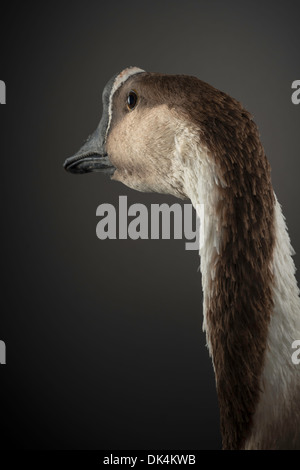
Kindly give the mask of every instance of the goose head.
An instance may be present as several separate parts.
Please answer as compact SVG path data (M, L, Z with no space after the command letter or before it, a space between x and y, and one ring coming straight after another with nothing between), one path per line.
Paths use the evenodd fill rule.
M199 165L206 163L208 157L210 167L217 167L211 155L231 139L233 130L239 120L243 119L243 128L245 128L245 120L248 116L239 103L220 91L194 77L183 75L168 75L156 73L149 73L137 67L129 67L110 79L103 91L103 114L99 126L79 151L72 157L67 159L64 166L67 171L74 173L103 172L109 174L112 180L118 181L138 191L170 194L182 198L189 198L190 174L196 171L190 157L196 153L191 151L191 147L198 149Z

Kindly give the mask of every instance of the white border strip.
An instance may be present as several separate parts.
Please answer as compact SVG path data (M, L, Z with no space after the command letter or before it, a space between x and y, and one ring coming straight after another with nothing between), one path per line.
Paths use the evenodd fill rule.
M106 132L105 139L105 143L107 138L108 132L110 128L112 117L112 105L113 95L128 78L135 74L145 72L144 70L137 67L129 67L125 69L116 77L110 94L109 103L109 109L108 111L109 115L109 119Z

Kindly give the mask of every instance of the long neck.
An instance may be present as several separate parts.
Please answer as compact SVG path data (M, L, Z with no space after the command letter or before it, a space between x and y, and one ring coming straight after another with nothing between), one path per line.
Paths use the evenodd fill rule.
M202 231L204 235L201 245L201 267L204 298L204 327L210 352L213 359L220 410L221 429L224 449L231 449L268 447L268 442L262 442L268 432L268 426L258 437L258 430L264 421L264 403L271 393L265 382L269 381L276 385L280 378L276 373L270 376L270 363L274 363L276 356L271 357L269 351L270 344L275 349L274 339L279 329L291 324L289 318L277 321L279 304L283 299L282 285L276 290L276 285L282 283L282 266L278 260L279 249L285 250L282 255L291 280L294 308L293 312L281 305L281 312L297 317L300 311L297 286L295 281L289 241L281 247L282 229L282 217L272 190L269 167L259 140L254 145L255 158L243 165L231 160L226 171L217 171L217 163L206 148L199 156L199 146L192 149L194 155L186 172L186 179L189 183L189 195L194 206L203 204L201 213L204 217ZM200 160L202 165L194 164Z
M283 215L279 204L276 199L274 216L275 226L275 241L274 252L272 261L273 285L272 289L274 306L268 330L267 347L265 354L264 365L260 382L262 391L253 421L253 427L244 446L248 449L300 449L300 364L294 364L291 357L293 352L292 345L294 341L300 339L300 305L299 290L295 276L295 267L292 256L294 254Z

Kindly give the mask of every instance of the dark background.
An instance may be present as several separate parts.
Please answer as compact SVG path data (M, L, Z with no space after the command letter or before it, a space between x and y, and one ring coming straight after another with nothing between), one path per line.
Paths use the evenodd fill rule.
M112 75L132 64L151 71L194 75L239 99L255 117L272 167L273 185L286 217L295 252L300 252L299 195L300 107L291 103L291 83L299 78L300 7L297 1L123 1L105 2L89 1L27 3L16 6L1 6L0 78L7 85L7 105L0 107L2 262L0 336L7 346L7 364L0 369L0 446L4 448L45 449L219 449L221 445L217 399L213 371L202 330L202 292L197 251L185 251L185 240L101 241L96 238L96 207L103 202L117 205L119 195L128 195L128 203L174 203L174 198L134 192L102 175L73 176L63 172L64 159L73 154L97 125L100 118L102 89Z

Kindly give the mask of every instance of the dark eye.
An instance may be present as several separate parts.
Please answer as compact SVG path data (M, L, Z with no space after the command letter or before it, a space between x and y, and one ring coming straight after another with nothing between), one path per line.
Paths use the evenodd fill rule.
M128 95L127 101L127 105L129 110L133 110L136 106L138 101L138 97L136 92L132 91L130 91Z

